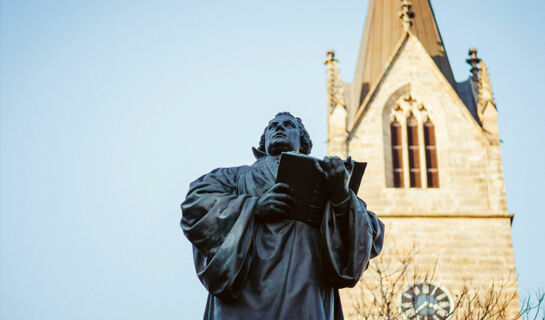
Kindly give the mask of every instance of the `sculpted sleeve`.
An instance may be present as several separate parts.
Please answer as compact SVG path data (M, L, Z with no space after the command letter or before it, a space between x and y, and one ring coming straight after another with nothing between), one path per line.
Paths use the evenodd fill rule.
M356 286L363 272L368 268L369 260L379 254L382 248L384 233L384 225L374 214L366 209L366 204L352 192L345 212L341 215L335 213L331 204L327 205L321 227L322 239L322 254L324 261L326 280L333 286L339 288Z
M243 194L237 194L236 185L236 179L240 168L224 168L217 169L193 182L185 200L181 205L182 213L181 226L185 235L193 245L194 261L198 277L208 291L213 295L225 298L236 298L246 277L250 264L254 227L253 210L258 198Z

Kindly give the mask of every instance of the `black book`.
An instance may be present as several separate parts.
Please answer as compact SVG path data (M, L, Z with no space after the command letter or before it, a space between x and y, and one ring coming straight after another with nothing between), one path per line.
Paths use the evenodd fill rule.
M294 195L296 199L296 204L292 211L289 213L291 218L306 222L312 225L320 225L324 210L329 197L325 188L322 175L316 167L316 160L321 165L323 161L310 156L294 152L282 153L277 175L276 180L277 183L287 183L294 191ZM350 168L350 177L348 187L357 195L367 163L353 161L353 168Z

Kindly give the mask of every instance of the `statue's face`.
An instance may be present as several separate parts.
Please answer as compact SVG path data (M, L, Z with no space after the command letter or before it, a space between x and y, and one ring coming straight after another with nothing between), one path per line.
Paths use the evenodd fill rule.
M271 120L265 130L265 147L268 154L273 155L278 155L282 152L291 151L299 152L300 148L300 132L298 127L297 120L289 116L279 116Z

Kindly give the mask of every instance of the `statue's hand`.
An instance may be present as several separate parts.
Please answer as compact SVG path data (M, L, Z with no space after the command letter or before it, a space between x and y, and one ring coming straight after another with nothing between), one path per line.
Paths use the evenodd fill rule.
M348 184L349 172L345 166L344 162L339 157L331 157L325 156L322 165L316 161L316 168L323 176L325 180L325 185L331 196L331 201L338 203L346 199L349 195ZM348 159L349 167L353 167L353 162L350 157Z
M291 188L286 183L277 183L262 196L258 201L254 212L256 219L263 221L272 221L281 219L286 217L287 213L292 209L296 201L292 194Z

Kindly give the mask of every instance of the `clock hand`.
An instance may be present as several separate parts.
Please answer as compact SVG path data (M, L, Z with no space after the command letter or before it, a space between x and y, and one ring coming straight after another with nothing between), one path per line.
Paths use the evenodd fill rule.
M428 303L430 302L426 301L414 312L418 313L428 306L430 304Z

